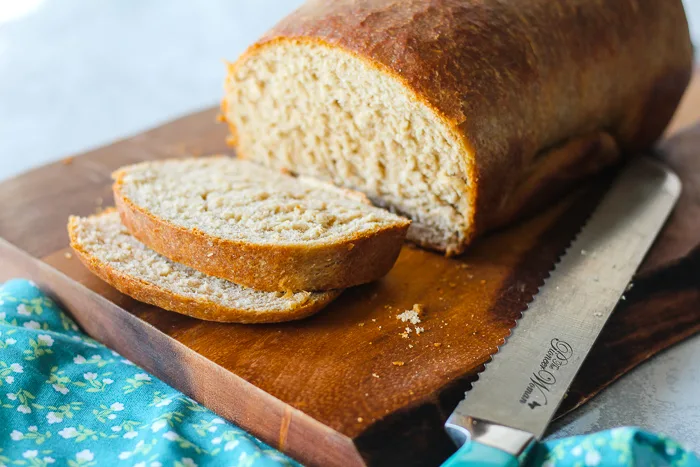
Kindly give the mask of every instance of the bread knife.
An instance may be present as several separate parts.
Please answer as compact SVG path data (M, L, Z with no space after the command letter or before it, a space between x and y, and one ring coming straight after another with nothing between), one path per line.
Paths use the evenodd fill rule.
M646 157L630 162L615 180L587 222L553 270L508 337L444 425L447 433L460 448L443 466L517 466L537 440L542 437L580 367L679 197L682 186L677 176L660 163Z

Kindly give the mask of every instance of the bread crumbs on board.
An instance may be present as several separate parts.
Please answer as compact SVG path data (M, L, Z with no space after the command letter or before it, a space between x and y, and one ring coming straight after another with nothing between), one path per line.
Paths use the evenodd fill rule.
M68 252L65 252L64 255L65 258L68 259L72 259L73 256L72 253Z
M395 361L391 363L395 366L404 366L405 362L401 361Z
M414 325L421 323L421 319L420 316L424 309L423 305L419 304L414 304L411 310L407 310L398 315L395 317L403 322L409 322Z
M372 373L372 377L376 378L380 378L378 374L374 373Z

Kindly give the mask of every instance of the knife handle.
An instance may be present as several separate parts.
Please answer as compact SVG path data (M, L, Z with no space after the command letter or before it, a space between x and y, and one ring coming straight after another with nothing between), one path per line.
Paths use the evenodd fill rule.
M534 444L536 440L533 435L524 431L468 416L463 415L456 409L446 422L445 427L448 434L460 449L444 463L443 467L479 466L492 467L519 467L519 458L527 453Z
M473 466L494 467L519 467L518 459L513 455L499 449L476 442L472 441L466 443L441 466L444 467L469 467Z

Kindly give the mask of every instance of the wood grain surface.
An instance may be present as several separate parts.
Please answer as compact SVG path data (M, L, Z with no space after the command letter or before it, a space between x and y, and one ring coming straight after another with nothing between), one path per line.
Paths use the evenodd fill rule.
M380 282L348 290L320 315L297 323L250 326L202 322L131 300L91 275L69 252L65 224L69 214L85 215L112 204L109 175L116 167L142 160L224 152L225 127L214 124L216 110L206 110L112 145L34 170L0 184L0 236L30 254L26 254L4 242L0 243L0 280L15 275L30 276L54 294L74 315L87 332L208 407L303 462L312 465L436 465L453 450L442 429L442 423L509 330L554 263L593 208L609 177L605 175L539 216L482 239L464 255L450 259L407 245L391 273ZM685 185L681 202L644 265L634 287L616 311L566 400L563 411L576 407L643 360L700 329L700 254L697 247L700 240L700 128L696 127L663 142L658 155L680 173ZM395 316L417 303L424 306L423 333L401 337L405 327ZM691 119L700 114L700 101L685 102L682 111ZM674 128L687 126L688 121L676 121Z

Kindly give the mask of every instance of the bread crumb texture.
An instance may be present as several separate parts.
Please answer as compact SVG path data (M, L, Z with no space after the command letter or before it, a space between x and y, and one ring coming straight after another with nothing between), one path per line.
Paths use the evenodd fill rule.
M414 304L411 310L407 310L397 316L397 318L403 322L408 322L414 325L421 323L421 314L424 309L423 305L419 304ZM406 328L408 333L410 332L410 328Z
M313 293L301 292L287 294L280 292L262 292L247 288L222 279L206 275L186 266L173 262L150 249L131 236L121 222L117 211L111 210L101 215L82 218L72 217L70 223L74 249L111 268L118 273L131 277L140 282L167 290L175 296L181 296L207 303L213 303L227 308L258 313L294 310L312 300L322 300L338 292Z
M300 173L364 192L373 200L400 213L404 213L415 220L408 237L429 236L429 243L446 246L459 243L465 239L471 217L472 203L468 163L462 144L447 125L426 105L407 92L403 83L351 54L337 48L309 42L290 41L267 44L232 67L227 80L224 102L225 116L235 129L237 150L246 157L274 168L292 168Z
M122 196L154 215L180 227L199 230L213 237L262 245L323 245L369 234L385 228L409 224L407 220L366 203L364 199L325 183L272 171L253 163L224 156L192 159L176 159L130 166L115 173Z

